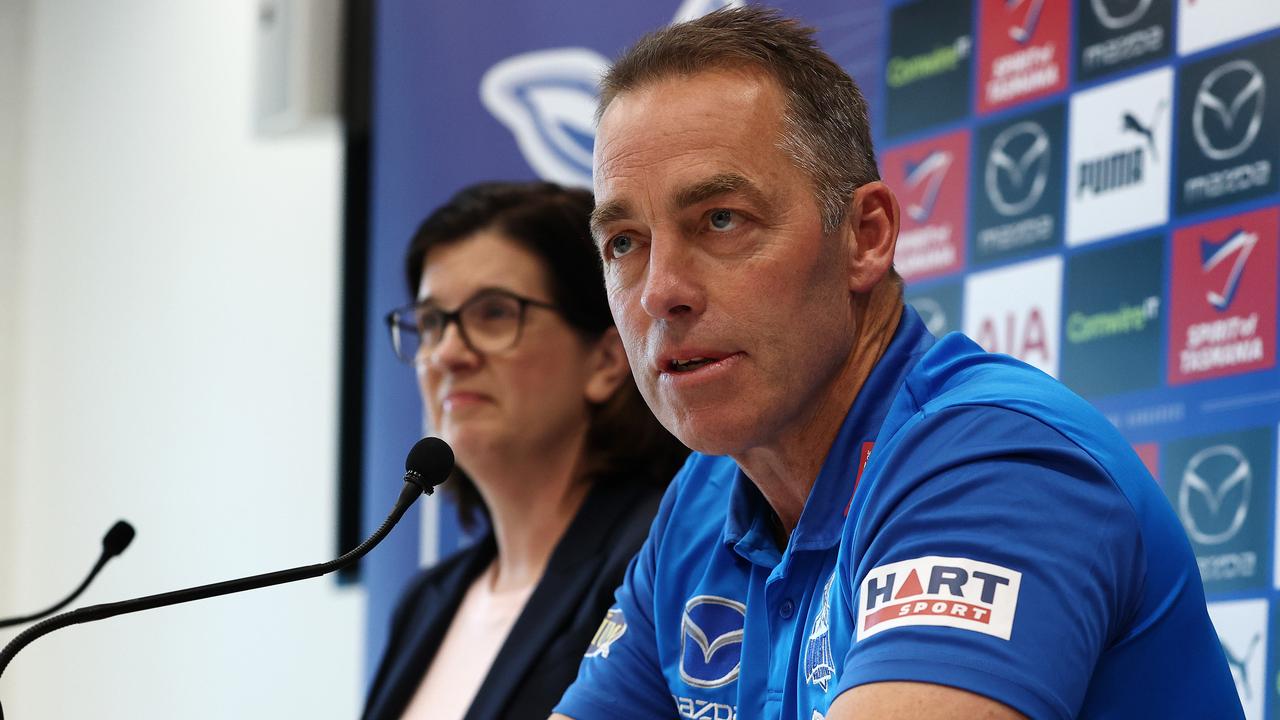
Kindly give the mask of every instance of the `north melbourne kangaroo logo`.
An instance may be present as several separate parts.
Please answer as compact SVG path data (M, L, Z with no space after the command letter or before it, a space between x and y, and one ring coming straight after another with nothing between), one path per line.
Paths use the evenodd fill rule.
M830 640L830 595L835 574L834 570L822 590L822 598L820 608L814 620L813 626L808 636L803 659L807 684L817 684L825 693L835 674L834 660Z

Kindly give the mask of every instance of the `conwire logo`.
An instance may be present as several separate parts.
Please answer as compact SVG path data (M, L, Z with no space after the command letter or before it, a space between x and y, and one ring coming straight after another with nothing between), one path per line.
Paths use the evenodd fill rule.
M960 69L962 62L969 58L972 50L972 39L967 34L956 39L952 44L938 47L929 52L908 57L892 57L888 62L886 79L890 88L898 88L945 73Z

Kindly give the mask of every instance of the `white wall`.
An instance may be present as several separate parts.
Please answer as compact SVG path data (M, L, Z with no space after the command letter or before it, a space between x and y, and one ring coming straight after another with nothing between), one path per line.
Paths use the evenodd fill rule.
M16 354L14 344L16 336L18 266L20 262L18 235L21 129L24 70L27 0L0 0L0 108L5 108L0 113L0 547L11 547L16 536L12 533L13 475L15 471L13 434L15 371ZM13 606L14 593L0 568L0 616Z
M84 601L101 602L325 560L334 547L341 143L337 127L279 139L254 138L251 121L254 2L139 0L0 1L0 90L16 80L23 89L20 117L0 119L0 168L16 167L16 188L0 169L0 400L13 422L0 413L0 614L45 605L74 585L96 557L102 532L121 516L138 528L136 543L107 569ZM13 718L340 718L358 715L363 596L323 579L61 630L26 649L0 679L0 700ZM8 162L15 138L20 138L20 163Z

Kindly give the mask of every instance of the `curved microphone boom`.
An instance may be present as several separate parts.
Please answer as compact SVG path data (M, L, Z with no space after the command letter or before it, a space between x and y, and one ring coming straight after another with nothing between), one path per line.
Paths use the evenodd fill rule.
M430 437L418 441L408 454L405 463L404 485L393 509L381 526L360 545L338 558L327 562L112 603L89 606L51 617L23 631L0 651L0 676L18 652L37 638L67 626L101 620L125 614L317 577L340 569L360 559L384 538L421 494L431 494L434 487L447 479L453 468L454 459L452 451L442 439ZM0 720L4 719L3 710L0 706Z
M135 537L135 530L127 521L119 520L111 527L102 540L102 552L88 575L74 591L64 599L52 606L42 611L22 616L0 620L0 628L31 622L52 614L67 606L83 593L101 570L110 559L122 553L129 545Z

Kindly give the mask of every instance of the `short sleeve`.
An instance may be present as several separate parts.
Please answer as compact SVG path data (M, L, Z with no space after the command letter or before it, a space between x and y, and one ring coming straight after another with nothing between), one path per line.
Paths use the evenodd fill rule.
M582 660L577 679L566 691L554 712L580 720L609 720L615 718L673 718L677 713L660 667L655 636L654 608L654 574L661 528L665 527L674 499L677 482L673 482L665 494L649 536L628 567L623 583L615 593L615 604L608 612Z
M926 682L961 688L996 700L1032 717L1074 718L1081 706L1097 659L1135 610L1144 573L1138 520L1124 495L1091 454L1039 420L1013 410L989 406L961 406L914 418L891 440L857 523L874 531L858 534L842 556L856 559L845 588L855 620L855 639L845 660L838 691L871 682L898 680Z

